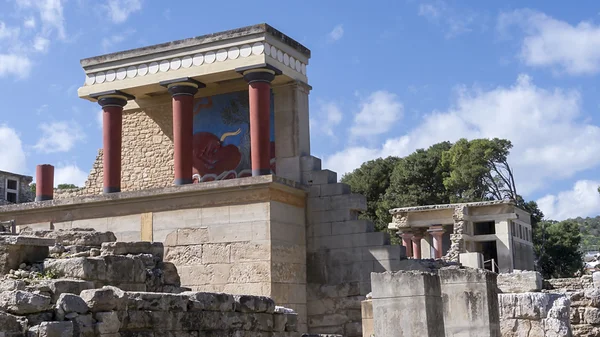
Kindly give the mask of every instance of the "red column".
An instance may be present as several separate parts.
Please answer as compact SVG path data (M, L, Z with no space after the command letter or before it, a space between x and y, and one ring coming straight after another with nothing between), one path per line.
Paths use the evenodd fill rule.
M406 232L401 234L402 239L402 243L406 250L406 257L413 257L412 240L413 234L411 233Z
M431 226L429 230L428 231L431 235L433 239L433 243L435 255L435 258L438 259L442 257L442 242L444 231L442 226Z
M36 194L35 201L53 200L54 178L54 166L47 164L41 165L36 165Z
M193 171L193 107L194 95L198 92L198 88L204 87L204 84L190 78L183 78L159 83L167 88L172 97L174 157L174 185L180 185L191 184L193 181L192 177Z
M115 90L91 95L90 97L98 99L98 103L102 106L103 112L103 193L113 193L121 191L121 160L122 138L122 116L123 108L129 99L133 99L135 97L119 91Z
M421 234L415 233L411 239L412 241L412 245L413 255L414 259L421 259L421 242L422 238L423 238Z
M271 105L270 98L270 83L275 77L275 70L261 68L248 70L244 72L244 78L249 84L249 104L250 126L251 154L252 175L255 176L271 174L270 163L270 109Z

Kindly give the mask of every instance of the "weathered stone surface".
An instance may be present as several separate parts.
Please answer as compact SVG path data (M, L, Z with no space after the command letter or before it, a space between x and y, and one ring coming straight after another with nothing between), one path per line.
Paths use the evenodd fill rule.
M0 282L0 292L18 290L25 290L26 285L24 281L21 280L17 280L5 279L1 281Z
M106 280L106 263L104 259L100 258L91 258L79 257L77 258L46 260L44 263L44 270L53 272L62 277L73 278L87 280Z
M39 337L73 337L73 323L68 321L64 322L44 322L39 325L38 331Z
M134 255L143 254L150 254L159 258L162 259L164 255L164 248L161 242L120 242L108 242L102 243L101 250L101 256L110 255L125 255L130 254Z
M64 315L71 313L85 314L90 310L87 304L82 298L74 294L62 293L56 303L55 307L58 315L64 317Z
M184 292L179 295L189 296L190 301L188 309L191 311L233 311L235 306L234 305L235 301L233 296L228 294L215 293L199 292Z
M144 283L146 280L146 269L144 263L140 258L115 255L107 255L100 258L105 260L106 268L106 281L111 282L111 284L128 283Z
M502 336L553 337L566 337L571 335L570 314L570 301L568 297L564 295L543 293L521 293L519 294L500 294L499 299L501 330Z
M123 308L126 303L125 293L121 290L115 287L109 286L105 286L100 289L83 290L80 295L80 296L86 303L92 312L96 312L116 310Z
M0 293L0 310L19 315L37 313L45 311L51 308L51 297L19 290L15 291L9 291Z
M66 279L57 279L55 280L50 280L46 282L49 288L52 295L52 302L56 303L61 294L67 293L77 295L79 295L83 290L95 288L94 283L91 281L78 280Z
M4 312L0 311L0 326L4 330L0 330L0 331L5 332L23 332L25 327L25 323L23 318Z
M505 293L514 293L537 292L541 290L543 278L539 272L531 271L519 271L521 272L505 273L500 273L497 278L497 282L500 292Z
M94 329L96 333L102 335L106 334L110 334L119 332L121 325L117 312L113 311L107 312L97 312L93 315L96 320L98 322L94 324Z
M181 284L180 276L179 275L176 267L174 263L168 262L160 262L157 267L163 270L163 276L164 284L169 285L176 286L180 286Z
M275 302L271 298L262 296L236 295L234 296L235 311L246 312L260 312L273 313L275 309Z
M189 296L177 294L156 293L140 292L126 292L127 304L127 308L130 310L139 310L162 311L187 311L189 302L190 302Z
M116 236L111 232L106 232L96 231L92 229L78 228L62 230L63 229L55 230L36 230L27 228L20 233L23 235L28 235L45 238L54 239L56 243L65 246L73 246L71 245L81 246L100 247L105 242L112 242L116 241Z

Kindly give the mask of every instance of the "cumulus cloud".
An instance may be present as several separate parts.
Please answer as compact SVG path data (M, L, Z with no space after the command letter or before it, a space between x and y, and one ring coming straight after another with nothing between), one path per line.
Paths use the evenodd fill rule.
M600 195L597 190L600 185L600 181L580 180L576 182L571 190L563 191L555 195L547 195L537 200L538 205L544 214L546 219L559 220L564 220L568 218L574 218L579 216L584 217L590 216L594 217L600 214Z
M500 14L498 21L498 29L503 34L507 34L510 27L518 27L523 31L524 35L521 45L519 56L526 65L537 67L550 67L560 72L576 75L597 74L600 70L600 26L590 22L582 21L575 25L571 25L567 22L555 19L543 13L531 10L524 9Z
M34 39L33 47L36 51L44 53L48 51L50 43L50 41L43 37L39 36Z
M399 102L396 95L387 91L376 91L371 94L364 100L360 104L360 111L355 115L353 124L350 130L351 136L358 137L370 136L383 134L389 131L402 116L403 112L403 104Z
M457 92L455 101L452 107L445 111L434 111L424 116L420 124L405 135L389 138L377 147L351 146L328 157L324 162L326 167L337 171L340 175L356 168L362 162L380 157L407 155L419 148L425 148L440 141L455 141L460 138L490 138L497 137L511 140L514 145L509 160L515 172L517 183L520 188L519 193L526 195L538 189L549 181L571 177L576 173L600 165L600 126L584 123L581 108L581 98L578 90L546 89L536 86L528 75L520 75L514 85L507 87L502 86L488 90L462 87Z
M330 39L330 40L335 41L339 40L343 37L344 33L343 25L338 23L328 35Z
M60 121L62 122L44 123L40 124L39 128L42 132L42 135L34 147L36 149L41 152L45 153L66 152L71 150L75 146L77 142L86 138L78 123L72 122Z
M316 132L325 134L331 137L336 138L336 131L338 126L342 120L343 116L341 109L337 103L330 101L329 102L319 101L317 103L317 107L316 111L314 115L316 117L310 119L311 126L311 130L314 130Z
M63 11L63 5L66 0L37 0L33 1L25 0L17 0L16 2L18 7L22 9L32 9L36 11L40 18L42 32L44 36L48 36L53 33L57 35L61 39L66 39L65 21ZM35 26L35 21L31 21Z
M24 173L26 165L26 158L20 137L15 130L4 124L0 124L0 159L0 170L16 173ZM2 64L1 59L0 60L0 64Z
M24 27L29 28L35 28L36 26L36 21L34 17L29 17L25 19L24 18L23 25Z
M66 165L55 168L55 172L54 181L55 187L61 184L73 184L79 187L83 187L88 177L88 174L75 165Z
M0 54L0 78L7 76L14 76L21 79L28 77L31 71L32 66L32 62L28 57L24 55L14 54Z
M473 30L472 26L476 23L478 16L475 12L460 12L454 8L450 7L446 2L438 0L438 1L421 2L418 9L418 14L426 19L430 22L438 25L443 26L446 38L453 38L465 33L471 32Z
M142 9L142 0L109 0L105 8L111 19L115 23L122 23L126 21L131 14Z

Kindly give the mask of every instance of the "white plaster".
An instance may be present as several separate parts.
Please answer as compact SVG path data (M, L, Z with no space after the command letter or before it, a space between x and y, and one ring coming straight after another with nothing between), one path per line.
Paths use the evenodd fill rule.
M223 49L219 49L216 54L216 59L218 62L222 62L226 60L228 56L228 54L227 50Z
M210 51L208 52L207 52L204 58L205 62L208 64L213 64L216 59L216 55L214 51Z
M277 59L279 62L283 62L283 52L280 50L278 50L277 53Z
M251 55L252 51L252 47L250 45L244 44L240 49L240 55L243 57L247 57Z
M289 66L290 64L290 59L288 54L286 52L283 56L283 61L286 66Z
M159 64L156 62L151 62L149 66L149 73L152 74L156 74L159 70Z
M127 69L127 76L128 78L132 78L136 76L137 74L137 68L134 66L129 66Z
M193 56L193 65L195 66L199 66L203 64L204 62L204 58L203 54L197 54Z
M114 70L110 70L106 72L106 81L111 82L115 80L116 78L116 74Z
M252 53L255 55L261 55L264 51L265 47L263 43L259 42L257 42L253 44L252 49Z
M296 60L295 63L295 69L300 72L301 72L301 69L302 65L300 61L298 60Z
M126 76L126 69L124 68L119 68L116 73L116 78L119 80L123 80Z
M270 56L274 58L276 58L277 52L278 51L276 47L272 46L271 47Z
M148 72L148 66L146 64L142 64L138 66L138 75L141 76L145 76Z
M104 82L106 77L104 72L100 72L96 74L96 83L102 83Z
M192 57L188 55L188 56L183 57L181 63L182 63L182 67L187 68L191 67L193 63L193 61Z
M169 70L170 66L170 62L168 60L164 60L160 62L159 66L159 70L162 72L167 72Z
M95 82L95 75L91 74L86 74L86 78L85 83L87 85L93 85Z
M176 70L180 68L181 66L181 59L177 58L175 58L170 61L170 68L174 70Z
M240 51L238 47L230 47L228 51L228 58L231 59L236 59L239 57L240 53Z
M271 52L271 45L267 43L265 43L265 54L269 56L270 56Z
M295 70L296 61L294 57L292 56L290 56L289 61L289 65L291 69Z

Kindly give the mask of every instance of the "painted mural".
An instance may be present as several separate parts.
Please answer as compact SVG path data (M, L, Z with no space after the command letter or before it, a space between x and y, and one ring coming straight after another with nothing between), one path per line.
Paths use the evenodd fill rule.
M229 179L251 176L249 107L248 91L242 91L195 99L194 104L194 137L193 166L194 182L200 182ZM274 107L272 93L271 94L270 124L271 170L275 175Z

